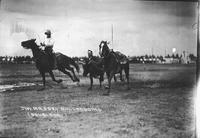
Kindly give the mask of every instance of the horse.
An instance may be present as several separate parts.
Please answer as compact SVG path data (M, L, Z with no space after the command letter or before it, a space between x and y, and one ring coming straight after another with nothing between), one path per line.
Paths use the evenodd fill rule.
M101 42L99 46L99 53L102 58L103 56L104 62L104 70L106 73L108 80L108 86L106 88L108 89L107 93L102 94L105 95L109 95L111 86L111 82L112 78L115 74L120 73L120 78L122 81L122 70L124 70L126 76L127 84L127 89L130 89L129 84L129 61L127 57L123 54L119 52L114 52L114 51L109 49L107 41L101 41Z
M100 83L100 89L102 85L102 83L104 80L104 71L103 58L95 56L91 56L93 57L91 59L87 58L84 59L84 61L81 61L78 63L82 64L83 70L83 76L86 77L89 73L90 81L90 88L89 86L88 90L92 90L93 84L93 78L98 78ZM120 71L120 80L123 81L122 75L122 71ZM116 76L114 74L114 80L116 83L117 79Z
M31 49L32 51L33 56L36 64L36 67L39 71L42 77L43 83L43 88L39 90L44 90L45 88L45 82L46 84L45 77L45 73L49 73L53 81L58 82L56 83L61 83L62 81L62 79L56 80L53 73L53 70L56 70L51 67L52 65L49 60L49 55L36 44L36 39L30 39L32 40L23 41L21 42L21 46L26 49ZM72 81L77 82L79 82L80 81L78 77L75 74L73 67L69 66L71 65L75 67L77 72L79 73L79 69L80 71L78 64L76 64L74 60L71 58L63 54L58 52L59 53L55 53L57 64L57 69L70 77ZM71 71L73 75L72 77L71 73L68 71Z
M103 64L102 64L103 62L101 58L94 56L93 55L91 59L88 58L83 61L78 62L81 64L82 64L83 70L83 76L86 77L89 73L90 81L90 88L89 86L88 90L92 90L93 84L93 78L97 78L99 79L100 87L100 89L102 85L102 81L104 81L104 75Z

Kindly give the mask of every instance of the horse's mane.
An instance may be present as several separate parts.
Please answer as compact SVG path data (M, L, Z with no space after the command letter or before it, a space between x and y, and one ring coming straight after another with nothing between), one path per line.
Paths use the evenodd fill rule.
M105 50L109 50L109 48L107 44L108 43L104 43L104 45L103 46L107 49Z
M46 54L46 53L39 44L38 46L37 44L34 40L33 42L34 39L29 40L32 41L32 47L34 47L34 49L38 51L38 54L39 52L41 56L42 55Z
M38 48L40 52L46 52L41 48L42 47L38 45Z
M38 51L39 49L39 52L44 53L45 53L45 52L39 44L38 46L36 42L34 42L35 47Z
M105 41L102 49L102 53L104 50L107 55L108 56L110 52L110 50L106 42Z

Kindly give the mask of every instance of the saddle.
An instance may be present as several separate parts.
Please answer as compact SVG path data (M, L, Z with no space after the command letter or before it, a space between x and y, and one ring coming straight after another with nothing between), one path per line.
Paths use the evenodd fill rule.
M125 55L118 51L115 52L113 51L114 54L118 63L121 64L126 64L128 61L127 57Z
M56 54L51 47L45 47L45 51L44 49L45 52L48 56L49 61L52 69L57 69L56 55Z
M93 63L97 65L99 67L103 66L102 58L101 60L99 57L94 56L93 55L91 59L90 57L88 64Z

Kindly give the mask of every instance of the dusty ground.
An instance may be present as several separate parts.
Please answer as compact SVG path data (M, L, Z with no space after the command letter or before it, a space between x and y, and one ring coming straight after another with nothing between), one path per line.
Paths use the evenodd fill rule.
M102 96L103 89L99 89L98 82L96 79L93 91L88 91L89 83L89 79L80 77L81 81L79 86L71 82L68 77L65 77L62 73L56 72L56 76L64 80L62 84L57 85L48 78L48 88L43 91L37 91L38 85L26 87L20 87L13 90L9 90L0 93L0 112L1 116L0 121L0 137L17 137L21 138L25 137L30 138L40 137L51 138L59 137L66 138L94 138L119 138L123 137L132 138L147 138L151 137L156 138L185 138L194 137L194 112L193 99L195 79L195 65L153 65L137 64L131 66L131 90L126 90L126 86L124 82L120 82L112 83L112 88L110 96ZM29 82L37 84L41 84L41 79L35 69L32 65L6 65L0 67L0 85L11 84L17 84L25 82ZM42 107L41 111L34 107ZM51 108L44 110L49 107L54 107L55 111Z

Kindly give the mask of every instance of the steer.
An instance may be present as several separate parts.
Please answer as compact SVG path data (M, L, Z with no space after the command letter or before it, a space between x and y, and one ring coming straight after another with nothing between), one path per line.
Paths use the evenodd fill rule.
M94 58L90 60L86 60L85 63L81 64L83 65L83 76L86 77L89 73L90 81L90 88L89 86L88 90L92 90L93 82L93 78L99 78L100 85L100 89L101 87L102 81L104 81L104 75L103 62L101 58L97 57Z

